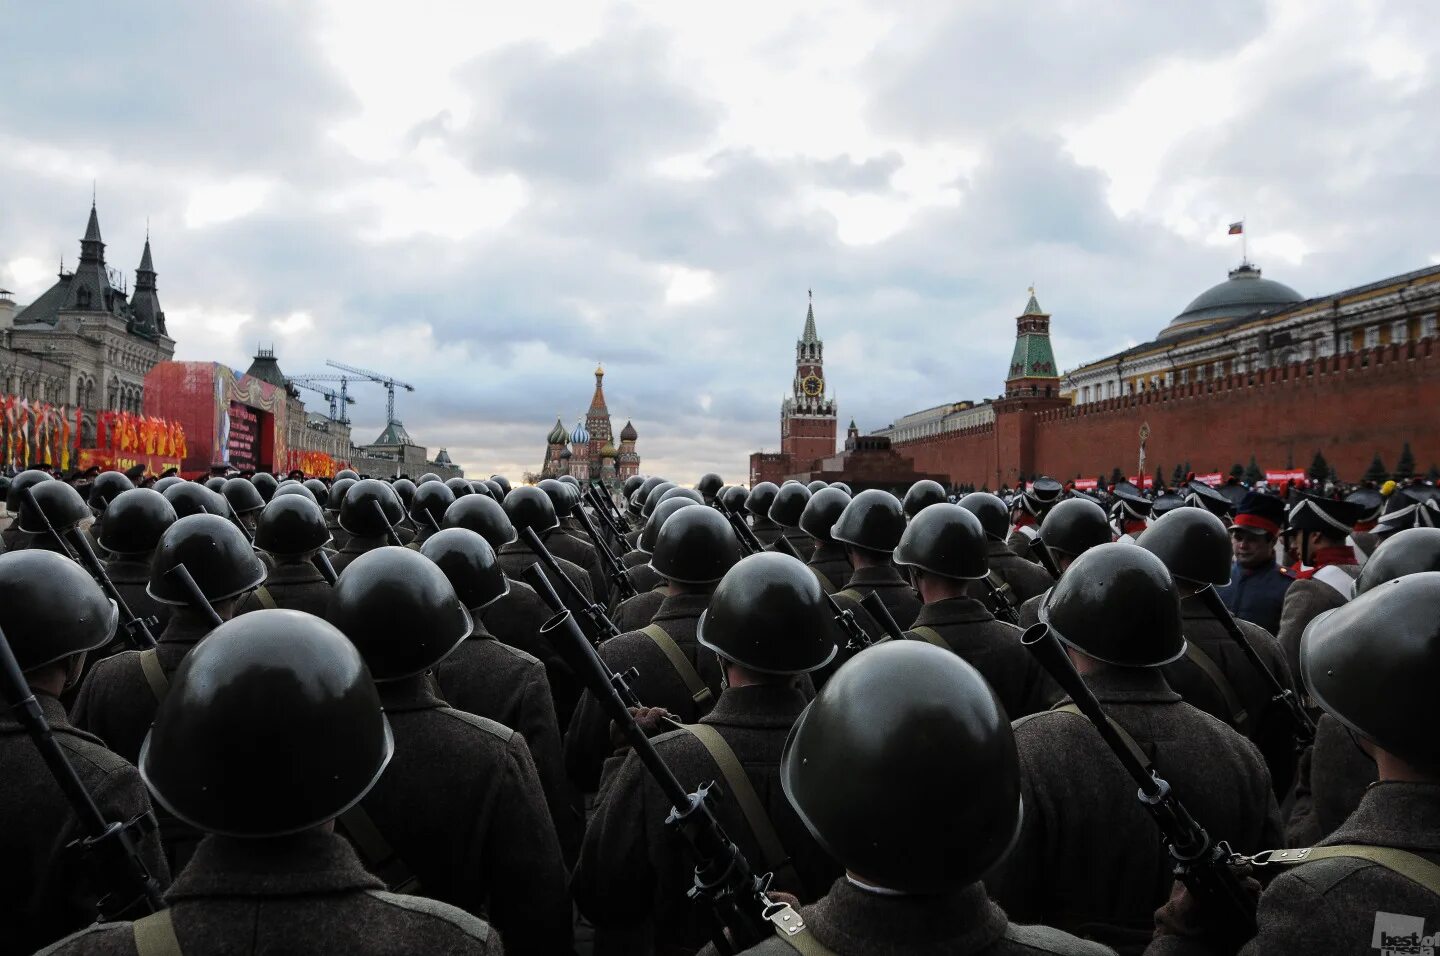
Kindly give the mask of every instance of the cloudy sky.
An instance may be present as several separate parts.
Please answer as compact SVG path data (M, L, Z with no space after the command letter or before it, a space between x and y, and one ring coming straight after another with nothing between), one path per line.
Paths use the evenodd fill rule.
M1053 319L1056 357L1067 368L1149 337L1240 257L1224 226L1245 216L1253 256L1269 275L1314 296L1440 261L1440 22L1429 2L954 2L677 3L269 2L0 3L0 284L26 303L51 283L60 258L74 263L94 180L109 263L134 275L148 217L162 300L180 357L245 367L257 343L273 344L287 373L319 370L327 358L379 369L417 385L398 411L416 439L481 472L535 469L557 413L572 425L588 405L595 362L602 360L616 428L633 417L646 470L692 481L704 469L743 479L748 451L778 446L778 415L811 287L832 391L865 431L930 404L994 395L1001 387L1018 313L1032 283ZM367 441L383 427L383 389L358 386L357 437Z

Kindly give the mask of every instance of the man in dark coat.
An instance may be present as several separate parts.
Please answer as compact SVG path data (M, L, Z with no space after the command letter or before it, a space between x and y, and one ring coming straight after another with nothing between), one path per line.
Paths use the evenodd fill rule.
M1022 558L1038 565L1040 559L1032 544L1039 533L1039 527L1049 509L1057 505L1064 495L1064 488L1059 482L1051 478L1043 476L1034 480L1029 487L1021 490L1014 498L1011 507L1014 529L1006 541L1011 550Z
M1242 501L1230 529L1233 545L1234 558L1229 583L1217 589L1222 600L1237 618L1257 625L1273 636L1279 632L1285 594L1295 579L1293 574L1277 563L1275 553L1279 535L1285 520L1285 503L1275 496L1249 492Z
M264 585L242 598L236 613L242 614L263 608L284 608L324 616L331 596L331 586L316 561L329 559L320 557L322 550L330 541L330 535L325 526L323 513L318 505L301 495L282 495L265 505L258 518L254 541L255 547L269 557L270 568Z
M1012 608L1017 608L1027 600L1042 593L1054 583L1053 578L1040 565L1017 555L1005 542L1010 524L1008 511L1000 498L987 492L972 492L956 503L975 514L985 531L988 545L987 560L990 571L987 582L977 581L970 586L970 595L979 599L994 613L1000 610L996 604L996 595Z
M836 598L843 603L856 604L868 593L876 592L900 628L911 627L922 606L910 585L895 568L891 556L905 528L905 520L900 502L890 493L873 489L863 491L852 499L831 528L831 537L845 548L853 572Z
M1322 714L1317 722L1314 744L1300 756L1293 799L1286 824L1287 845L1298 847L1311 846L1329 837L1359 806L1366 791L1377 779L1375 760L1359 746L1345 727L1328 714Z
M1350 599L1360 569L1354 551L1346 542L1355 519L1362 510L1358 504L1302 494L1289 511L1288 526L1301 535L1301 560L1306 566L1286 591L1277 635L1292 674L1299 672L1299 650L1301 637L1307 625L1322 613L1341 607Z

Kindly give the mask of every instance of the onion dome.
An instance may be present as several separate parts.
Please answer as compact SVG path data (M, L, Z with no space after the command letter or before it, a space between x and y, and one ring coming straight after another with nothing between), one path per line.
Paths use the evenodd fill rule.
M555 425L549 433L546 440L550 444L563 444L567 439L567 432L558 416Z
M1193 300L1158 336L1162 340L1182 333L1200 329L1224 320L1289 306L1304 301L1304 297L1291 287L1275 281L1263 278L1260 268L1248 262L1242 262L1240 266L1230 272L1227 280L1212 287Z
M601 458L612 458L616 457L617 453L616 447L611 442L606 442L600 451Z
M575 445L588 444L591 439L590 433L583 422L578 422L570 436L571 443Z
M572 453L569 447L564 447L558 457L563 460L567 460L572 457Z
M632 442L638 440L638 433L631 422L627 419L627 423L621 431L620 435L621 441L628 441Z

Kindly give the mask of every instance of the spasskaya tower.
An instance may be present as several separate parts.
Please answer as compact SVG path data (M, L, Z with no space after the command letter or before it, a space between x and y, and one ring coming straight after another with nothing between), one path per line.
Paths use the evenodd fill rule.
M792 394L783 400L780 414L781 454L757 453L751 456L751 484L766 480L775 480L793 472L809 470L815 461L835 455L838 424L836 403L833 397L828 397L823 365L823 342L817 334L812 295L802 335L796 342L795 373L792 383Z

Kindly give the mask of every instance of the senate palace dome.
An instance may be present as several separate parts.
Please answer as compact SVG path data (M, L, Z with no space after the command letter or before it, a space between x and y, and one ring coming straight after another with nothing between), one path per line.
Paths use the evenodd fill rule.
M1194 299L1160 334L1158 338L1164 340L1184 332L1199 330L1223 320L1292 305L1305 300L1302 295L1287 285L1263 277L1260 268L1248 262L1244 262L1230 273L1227 280L1212 287Z

